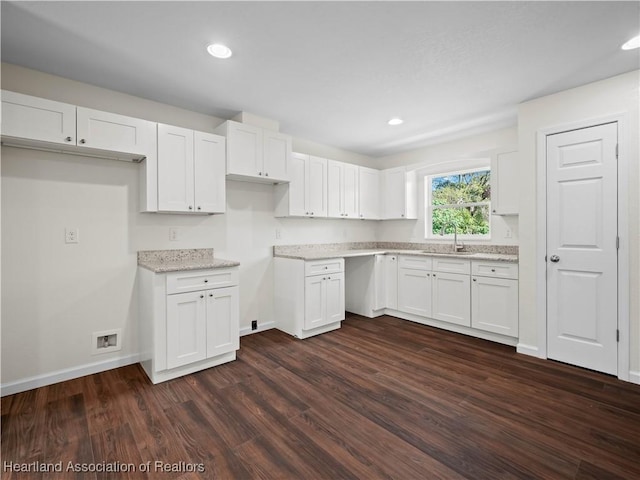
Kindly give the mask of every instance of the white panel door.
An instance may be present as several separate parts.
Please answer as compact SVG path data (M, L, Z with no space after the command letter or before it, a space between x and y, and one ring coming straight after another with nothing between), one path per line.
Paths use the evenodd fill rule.
M254 126L231 121L227 123L227 174L233 174L247 176L257 176L262 173L263 158L262 137L262 129Z
M431 317L432 310L431 297L432 281L430 272L401 268L398 271L398 311L409 313L425 317Z
M611 374L617 374L617 161L616 156L617 122L603 125L547 136L547 330L548 358Z
M510 279L475 276L472 278L471 291L472 308L471 312L472 327L478 329L513 337L518 337L518 281Z
M206 292L206 329L207 347L206 349L208 358L237 350L239 347L239 289L237 286L210 290Z
M337 322L345 319L345 284L344 273L333 274L327 275L325 282L325 310L326 324Z
M404 218L405 214L405 167L385 170L382 173L383 190L381 210L383 219L397 219Z
M288 188L289 203L288 207L288 215L293 216L307 216L309 211L307 207L307 189L306 185L308 173L307 172L309 159L309 155L296 153L293 153L291 158L290 167L290 182L286 188Z
M275 180L282 180L289 181L289 165L292 149L292 141L290 136L275 132L264 130L262 134L263 140L263 164L262 175Z
M307 203L308 209L312 216L317 217L327 217L327 160L320 157L310 156L308 161L306 189L307 195Z
M359 186L358 182L359 172L358 166L350 164L343 163L343 181L342 185L343 197L343 213L345 218L358 218L359 214L359 206L358 202L359 192Z
M375 169L364 167L359 167L358 186L358 196L359 218L364 219L380 219L380 172Z
M167 296L167 367L170 369L202 360L206 358L206 309L205 292L192 292Z
M2 135L63 144L76 145L76 106L68 104L3 90L2 95Z
M328 217L337 218L344 218L344 198L343 200L344 190L343 186L344 182L344 173L343 164L340 162L329 160L327 162L327 210Z
M326 323L326 276L317 275L305 278L305 308L304 329L311 329L322 326Z
M213 213L225 213L226 205L225 160L225 138L219 135L195 131L194 136L194 203L196 212Z
M385 299L386 307L392 309L398 309L398 256L386 254L385 257Z
M192 130L158 123L158 208L162 211L189 212L194 211L194 158L193 154L194 134Z
M140 119L81 107L77 107L77 141L78 145L94 148L119 152L136 153L142 155L147 155L155 137L156 123Z
M459 325L467 326L471 326L471 305L470 278L468 274L442 273L438 272L432 274L432 317L439 320Z

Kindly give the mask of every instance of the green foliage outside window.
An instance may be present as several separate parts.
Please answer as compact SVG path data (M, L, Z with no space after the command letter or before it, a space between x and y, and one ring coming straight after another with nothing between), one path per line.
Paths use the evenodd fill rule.
M479 171L435 177L431 178L431 184L432 234L439 235L442 231L444 225L444 234L454 234L454 228L452 224L456 225L458 234L467 235L488 235L490 231L490 217L489 212L491 191L490 184L490 170Z

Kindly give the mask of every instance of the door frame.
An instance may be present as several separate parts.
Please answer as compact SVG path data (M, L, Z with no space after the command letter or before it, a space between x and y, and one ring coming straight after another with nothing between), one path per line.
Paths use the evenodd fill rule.
M547 264L545 260L547 236L547 151L546 144L547 136L573 130L615 122L618 124L618 136L617 207L618 234L620 238L618 253L618 326L620 338L618 344L618 376L620 380L630 381L630 362L629 287L630 283L629 260L630 247L628 201L628 149L627 114L619 113L605 116L590 118L539 129L536 134L536 158L537 166L536 211L536 287L537 349L539 358L547 359Z

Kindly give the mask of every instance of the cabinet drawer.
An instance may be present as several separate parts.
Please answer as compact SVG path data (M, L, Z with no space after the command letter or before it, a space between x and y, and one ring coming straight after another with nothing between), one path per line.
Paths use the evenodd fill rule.
M331 259L315 261L311 261L305 262L305 276L309 276L326 273L336 273L344 271L344 259L340 258L335 259Z
M471 270L470 260L459 259L453 258L433 258L433 270L438 272L451 273L469 274Z
M181 293L199 290L225 287L238 285L238 272L237 268L230 268L226 269L202 270L183 272L167 273L167 294Z
M417 256L399 255L398 257L399 261L398 266L400 268L404 268L420 270L432 270L432 258L425 256Z
M503 262L494 262L472 261L472 275L500 278L518 279L518 264Z

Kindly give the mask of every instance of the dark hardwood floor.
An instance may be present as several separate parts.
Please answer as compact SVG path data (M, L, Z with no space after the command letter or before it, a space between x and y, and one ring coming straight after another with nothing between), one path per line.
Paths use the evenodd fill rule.
M614 378L550 361L544 361L516 354L512 348L387 317L370 320L350 314L340 330L301 341L274 330L242 338L237 361L155 386L148 381L139 366L131 366L2 398L2 479L19 478L300 479L600 479L640 479L640 386L623 383ZM45 467L62 461L60 473L16 473L7 468L7 462ZM96 465L101 470L117 468L118 473L78 472ZM172 471L162 473L155 462ZM141 472L148 464L151 474Z

